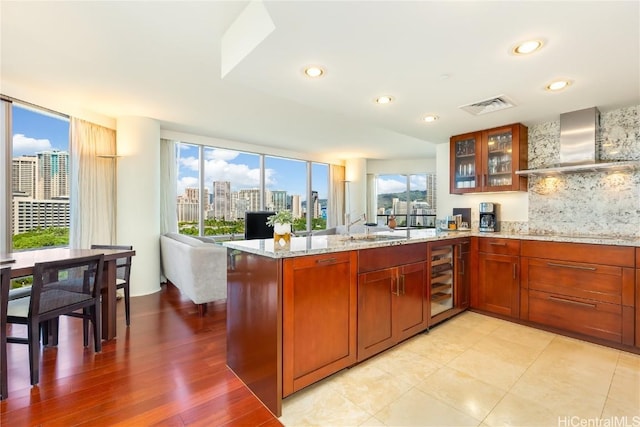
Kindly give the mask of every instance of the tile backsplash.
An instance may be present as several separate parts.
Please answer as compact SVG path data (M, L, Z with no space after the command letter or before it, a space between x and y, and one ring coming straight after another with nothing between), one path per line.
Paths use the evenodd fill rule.
M640 169L629 172L583 172L571 174L551 176L529 176L528 195L529 199L528 222L528 232L544 234L549 233L572 234L595 236L617 236L640 237ZM600 161L640 160L640 105L607 112L601 114L601 135L595 146L600 152ZM529 169L544 167L559 163L560 120L529 127Z

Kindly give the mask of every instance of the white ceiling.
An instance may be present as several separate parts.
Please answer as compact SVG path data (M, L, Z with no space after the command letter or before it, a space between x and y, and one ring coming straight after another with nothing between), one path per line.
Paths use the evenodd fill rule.
M162 129L233 140L316 155L329 153L336 158L404 159L435 156L434 144L446 143L451 135L517 122L529 125L557 119L561 113L596 106L604 111L640 103L640 1L611 2L437 1L267 1L263 2L276 29L225 76L221 78L221 37L246 7L247 1L33 2L1 0L0 92L11 97L18 88L28 88L50 99L64 99L60 105L80 106L85 110L115 118L133 115L159 119ZM515 101L517 107L475 117L457 107L503 94ZM513 43L532 38L544 38L545 48L531 56L517 57L509 53ZM312 81L304 78L301 71L306 64L321 64L328 70L324 78ZM573 85L558 94L546 93L544 86L558 77L573 79ZM386 106L374 104L374 97L385 94L394 95L395 102ZM427 113L437 114L441 119L428 125L420 120Z

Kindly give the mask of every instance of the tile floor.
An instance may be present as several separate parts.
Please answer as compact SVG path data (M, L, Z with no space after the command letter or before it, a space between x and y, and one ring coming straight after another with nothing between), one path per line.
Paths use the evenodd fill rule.
M640 426L640 355L588 343L471 312L466 312L450 320L354 367L344 370L285 399L280 420L286 427L307 426L555 426L561 427L588 426Z

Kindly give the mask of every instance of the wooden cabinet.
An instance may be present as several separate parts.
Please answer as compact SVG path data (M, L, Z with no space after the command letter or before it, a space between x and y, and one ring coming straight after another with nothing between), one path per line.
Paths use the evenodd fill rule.
M471 239L466 238L464 239L459 239L454 243L456 248L456 274L455 281L456 285L455 306L462 311L470 307L470 296L472 276L471 253Z
M519 318L520 304L519 263L520 241L513 239L489 238L479 238L478 243L478 280L476 294L472 301L476 304L473 308L513 318Z
M356 362L357 278L357 252L353 251L292 258L283 260L283 397L304 387ZM259 323L261 319L257 318L253 321Z
M390 347L403 340L420 332L428 327L429 310L427 303L426 274L426 244L407 245L359 250L358 285L358 305L357 360L361 361Z
M635 268L636 266L635 291L635 321L635 346L640 348L640 247L635 249L636 255Z
M528 128L521 124L514 124L506 126L454 136L450 138L450 194L505 191L527 191L527 177L516 175L517 170L526 169L528 160Z
M521 254L522 276L522 292L521 309L522 319L562 330L626 345L634 345L635 316L634 309L635 255L634 248L629 247L534 241L523 241Z

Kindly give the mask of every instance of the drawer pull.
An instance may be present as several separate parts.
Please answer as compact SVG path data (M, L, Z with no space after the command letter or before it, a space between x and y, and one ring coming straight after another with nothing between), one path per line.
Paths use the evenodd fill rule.
M397 295L395 296L400 296L400 281L399 277L392 277L392 294ZM393 290L394 288L394 282L395 284L395 290Z
M316 263L319 264L325 264L338 262L336 258L327 258L325 259L320 259L316 260Z
M596 304L586 303L567 299L550 296L548 296L548 299L553 301L565 303L569 304L582 306L592 308L596 308L597 306Z
M557 263L549 262L548 261L547 265L553 267L567 268L574 269L591 271L595 271L598 269L595 267L589 267L583 266L569 265Z
M490 245L495 246L507 246L506 243L502 242L489 242Z

